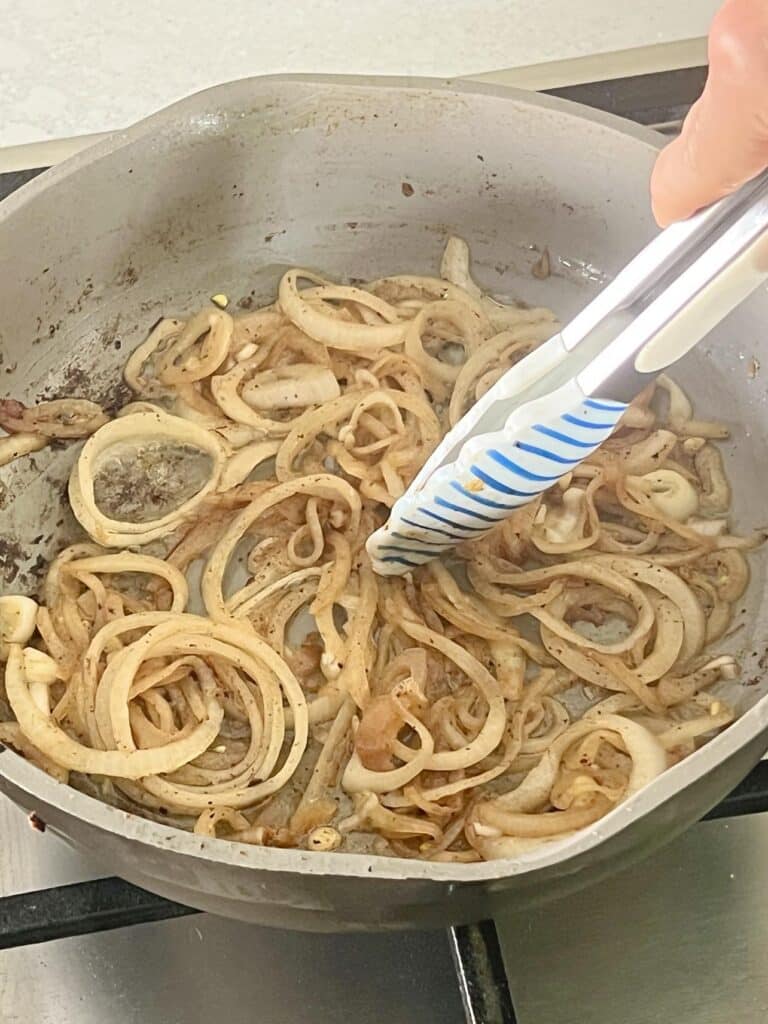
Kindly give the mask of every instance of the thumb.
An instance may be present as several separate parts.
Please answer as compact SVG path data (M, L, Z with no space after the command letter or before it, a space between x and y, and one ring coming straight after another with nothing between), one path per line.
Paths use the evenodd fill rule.
M768 4L763 0L727 0L713 21L709 38L709 73L705 89L686 117L681 134L660 153L651 177L651 194L654 216L661 227L689 216L702 207L730 193L768 166Z

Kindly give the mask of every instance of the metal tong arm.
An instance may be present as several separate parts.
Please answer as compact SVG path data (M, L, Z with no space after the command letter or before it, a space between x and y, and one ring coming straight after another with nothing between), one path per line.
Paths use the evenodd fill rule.
M607 394L616 399L631 400L651 377L687 353L709 331L768 277L768 242L763 238L768 227L768 170L731 195L657 235L580 314L562 330L563 345L574 354L574 375L585 395Z

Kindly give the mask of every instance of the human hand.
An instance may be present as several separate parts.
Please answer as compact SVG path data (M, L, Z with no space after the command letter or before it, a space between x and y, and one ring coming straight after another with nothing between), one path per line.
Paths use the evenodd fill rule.
M681 134L662 151L657 159L651 178L651 194L654 216L661 227L689 216L702 207L732 192L768 166L768 0L726 0L712 22L708 44L709 72L705 89L686 117Z

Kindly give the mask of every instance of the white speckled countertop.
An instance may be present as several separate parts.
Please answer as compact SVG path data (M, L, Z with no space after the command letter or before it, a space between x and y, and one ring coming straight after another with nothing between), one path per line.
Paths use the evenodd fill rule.
M704 36L718 0L646 0L642 3L622 5L613 0L385 0L230 0L225 4L204 0L165 0L128 4L114 0L27 0L22 5L0 0L3 30L0 40L0 148L100 132L126 125L180 97L210 85L248 75L281 72L316 72L458 76L636 50L653 62L653 49L665 44L673 62L680 60L678 47Z

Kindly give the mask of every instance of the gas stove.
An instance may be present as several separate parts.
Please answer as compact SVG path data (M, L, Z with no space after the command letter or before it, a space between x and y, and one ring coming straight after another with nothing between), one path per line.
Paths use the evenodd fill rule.
M318 935L270 930L213 917L162 899L103 873L105 868L67 847L0 796L0 1021L7 1024L195 1024L213 1019L239 1024L257 1020L285 1024L311 1018L314 1024L351 1020L359 1024L462 1024L609 1024L641 1024L667 1018L683 1024L756 1024L768 1020L768 974L763 968L768 945L768 880L764 867L768 846L768 761L766 760L705 821L650 860L595 887L536 909L444 932L350 935ZM672 135L705 82L706 68L693 68L551 90L554 94L624 116ZM0 175L0 199L42 171L44 167Z

